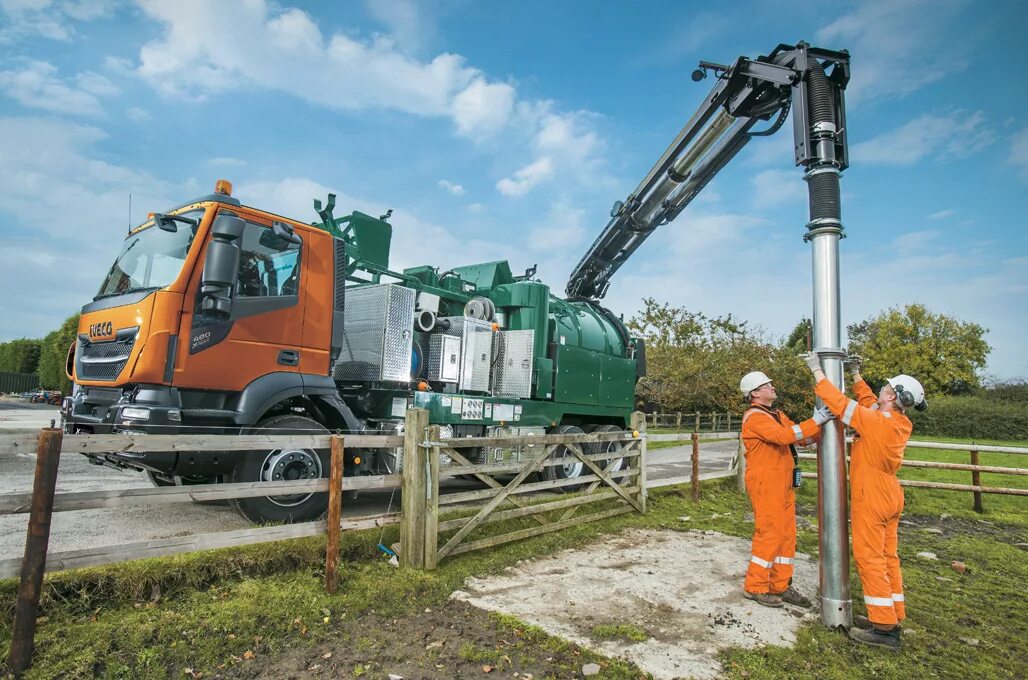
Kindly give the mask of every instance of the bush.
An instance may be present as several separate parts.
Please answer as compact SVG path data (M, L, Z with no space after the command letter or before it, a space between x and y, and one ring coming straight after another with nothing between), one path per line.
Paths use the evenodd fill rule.
M914 427L914 438L921 436L939 436L978 439L1023 440L1028 436L1028 403L1001 400L979 396L942 396L929 400L929 407L925 412L909 411Z

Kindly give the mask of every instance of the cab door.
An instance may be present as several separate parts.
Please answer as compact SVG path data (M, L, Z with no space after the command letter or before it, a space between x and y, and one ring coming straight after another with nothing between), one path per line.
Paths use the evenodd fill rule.
M178 387L237 392L258 377L277 372L297 372L300 365L305 293L301 284L307 245L300 230L294 230L295 243L275 232L270 219L235 208L227 211L245 220L245 227L239 240L240 264L229 318L200 310L199 288L205 257L201 257L193 273L185 297L173 383Z

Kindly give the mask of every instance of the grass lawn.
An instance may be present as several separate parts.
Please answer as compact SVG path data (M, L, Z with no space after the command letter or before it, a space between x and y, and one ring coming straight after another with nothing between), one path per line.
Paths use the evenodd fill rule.
M479 677L485 666L500 672L485 677L511 677L513 670L531 671L535 677L575 677L584 662L601 663L601 678L645 678L632 664L604 658L511 619L456 610L447 598L467 577L494 573L522 559L580 545L604 533L631 526L680 531L701 528L747 537L752 533L748 502L729 479L705 484L699 504L673 488L653 491L647 516L627 515L443 561L435 573L391 568L375 551L379 530L343 534L340 593L329 597L323 588L323 540L310 539L151 560L53 575L45 583L35 662L28 678L253 677L286 656L319 653L327 640L348 640L364 659L332 657L334 677L386 677L377 656L386 652L382 641L406 639L393 631L404 622L415 629L428 616L446 616L464 632L451 653L417 644L408 651L424 669L423 677ZM904 651L894 654L853 644L841 634L812 624L802 629L795 648L733 649L721 655L727 678L1028 678L1028 609L1022 597L1028 577L1028 555L1012 544L1028 540L1028 498L985 496L985 515L973 513L971 494L906 489L907 509L900 539L909 616L904 626ZM799 550L816 555L816 485L808 479L799 495ZM10 642L16 581L0 581L0 644L5 654ZM967 482L971 473L904 470L904 476ZM1026 465L1025 457L990 454L982 454L983 464ZM984 475L987 485L1014 486L1026 478ZM613 627L596 635L632 640L639 631ZM854 610L863 610L855 567L851 566ZM910 450L910 456L950 460L946 452ZM952 560L965 561L968 571L959 575L949 567ZM496 526L497 531L522 527L525 519ZM914 556L923 550L939 557L931 562ZM384 534L386 543L396 540L395 527ZM447 620L432 619L431 624L445 630ZM956 453L952 460L966 461L966 453Z

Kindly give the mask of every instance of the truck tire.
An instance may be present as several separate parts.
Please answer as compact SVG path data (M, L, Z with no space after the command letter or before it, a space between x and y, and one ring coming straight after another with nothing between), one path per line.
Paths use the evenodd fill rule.
M587 453L593 454L610 453L619 451L624 448L623 442L597 442L587 445ZM596 433L623 432L625 431L621 428L611 424L603 425L590 425L585 428L587 433ZM624 458L618 458L613 461L614 465L608 472L617 472L623 469L626 462ZM605 461L595 461L600 465L605 469L612 462L609 460Z
M327 477L330 470L329 453L310 449L274 449L269 451L253 452L244 455L231 474L230 481L240 483ZM243 517L255 523L283 522L288 523L311 521L320 518L327 510L327 493L309 493L284 496L243 498L233 499L232 504ZM312 419L294 414L272 416L259 422L257 428L263 430L276 430L278 434L328 434L328 430Z
M543 480L549 481L578 478L587 472L585 466L570 449L563 445L557 445L551 455L547 457L547 462L566 458L567 464L544 467L541 475ZM580 427L572 425L562 425L548 430L547 434L583 434L584 432ZM553 491L561 493L571 493L580 490L583 485L571 485L554 488Z

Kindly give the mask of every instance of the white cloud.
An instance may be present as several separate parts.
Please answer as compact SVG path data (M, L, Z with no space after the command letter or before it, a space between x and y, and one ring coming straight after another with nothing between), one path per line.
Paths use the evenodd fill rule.
M939 236L939 232L930 230L925 230L904 234L899 236L893 240L893 246L900 251L907 251L920 249Z
M806 185L799 170L794 169L790 170L768 170L760 172L752 178L754 189L753 204L756 209L765 209L779 207L786 204L804 201L807 196Z
M515 172L512 177L504 178L497 182L496 187L503 195L515 197L523 196L538 184L552 176L553 172L553 161L548 157L543 157L524 167Z
M0 299L0 338L7 339L17 330L18 335L43 336L89 300L114 257L129 226L128 201L132 193L134 220L137 224L147 211L168 209L176 199L200 193L190 186L167 184L142 171L97 160L97 146L107 138L104 132L92 126L29 118L0 118L0 178L0 229L5 235L5 248L0 250L0 290L25 291L27 281L32 281L33 302L30 306L22 300ZM60 276L40 276L41 266L48 272L60 272Z
M128 108L125 113L126 117L131 121L137 123L145 123L152 120L152 115L144 109L140 107L133 106Z
M947 219L956 215L958 211L955 209L943 209L945 210L938 211L931 214L926 217L927 220L935 221Z
M188 3L167 3L156 0L141 0L144 11L164 26L160 37L142 46L136 72L163 93L174 94L188 91L192 98L244 87L260 87L285 93L329 109L352 111L388 109L414 116L451 120L456 133L480 145L494 141L531 151L531 157L512 161L538 169L547 164L562 163L561 177L596 183L603 143L592 129L594 117L586 112L559 113L552 102L519 99L515 85L493 79L457 54L441 53L427 60L410 56L393 36L376 35L366 39L342 32L326 35L306 12L256 0L241 5L201 0ZM389 25L398 35L408 28L419 10L411 3L396 5L370 4L372 14ZM558 175L552 171L503 182L517 193Z
M86 22L110 16L121 2L117 0L0 0L0 9L7 18L6 24L0 25L0 44L9 43L19 40L40 37L64 42L69 41L75 36L75 30L71 20Z
M575 207L564 201L560 201L552 205L541 225L531 230L528 239L528 246L536 251L553 253L560 252L569 252L581 243L585 234L583 219L585 215L585 210Z
M852 11L837 18L816 32L817 45L839 49L845 46L854 56L850 81L847 88L847 103L905 96L950 74L965 69L969 62L967 48L950 42L948 28L968 4L967 0L864 0L857 3Z
M46 61L27 60L20 70L0 71L0 90L26 107L41 109L57 113L98 117L102 115L100 98L115 94L119 91L109 80L94 72L83 72L74 77L75 87L63 82L57 75L57 68Z
M365 0L365 6L372 17L386 25L398 44L413 52L419 51L436 38L436 27L433 17L414 0Z
M1014 135L1011 143L1008 157L1008 161L1018 169L1019 175L1023 181L1028 182L1028 126Z
M438 186L456 196L462 196L465 194L465 190L463 186L444 179L437 182Z
M247 165L247 162L243 160L231 157L213 157L207 161L207 165L211 167L234 168L243 167Z
M960 110L946 115L924 114L894 130L853 146L850 152L854 162L901 166L911 165L927 158L943 161L968 157L993 143L997 137L991 127L986 125L984 114L980 110L968 115Z

